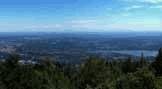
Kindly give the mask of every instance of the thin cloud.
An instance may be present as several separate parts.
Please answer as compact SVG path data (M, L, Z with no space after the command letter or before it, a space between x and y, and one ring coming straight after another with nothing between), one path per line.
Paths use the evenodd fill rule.
M134 5L124 8L124 10L129 11L130 10L143 8L145 6L137 5Z
M83 23L94 23L98 21L95 20L70 20L72 21L68 21L64 23L73 23L77 24L80 23L78 24Z
M157 4L158 3L162 3L162 0L137 0L140 2L152 3Z
M3 27L0 25L1 28L4 28L11 27L7 29L16 28L18 26L21 28L22 29L16 29L19 31L26 31L30 30L35 31L68 31L70 29L74 31L107 31L120 30L124 31L129 30L141 31L140 30L146 31L150 31L155 29L160 30L162 27L161 22L159 20L154 22L152 21L146 21L149 22L149 23L138 21L142 23L135 23L135 21L129 21L129 23L125 22L126 23L122 22L110 23L106 22L104 23L99 21L95 19L89 19L91 20L86 19L88 20L76 20L66 21L62 23L58 23L44 24L24 24L24 25L14 24L3 25Z
M155 4L162 3L162 0L123 0L121 1L131 2L135 2L144 3L148 3Z
M161 9L162 9L162 5L154 5L156 6L152 6L149 8Z

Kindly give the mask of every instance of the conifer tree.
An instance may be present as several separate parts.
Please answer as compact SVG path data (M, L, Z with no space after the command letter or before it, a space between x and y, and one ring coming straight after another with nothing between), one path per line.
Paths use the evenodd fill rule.
M154 62L152 64L153 69L154 68L156 76L161 76L162 74L162 48L160 48L157 56Z
M139 67L142 68L146 66L147 64L147 62L146 61L143 53L141 53L141 57L139 63Z

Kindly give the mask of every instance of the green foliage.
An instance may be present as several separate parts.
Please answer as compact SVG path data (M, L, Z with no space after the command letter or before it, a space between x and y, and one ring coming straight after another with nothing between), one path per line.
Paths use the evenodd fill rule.
M152 67L154 68L156 76L161 76L162 74L162 48L160 48L159 51L158 56L157 56L155 61L152 63Z
M122 66L122 70L124 73L128 73L135 72L137 68L136 67L135 61L134 63L131 58L128 58L127 60L123 62Z
M130 58L123 60L119 60L107 61L99 58L91 57L84 62L80 64L60 64L57 62L48 58L45 58L36 62L36 64L30 63L24 64L19 62L20 59L19 56L15 55L10 56L9 58L4 61L0 61L0 89L162 89L162 77L161 75L162 63L161 59L162 55L162 49L159 49L159 54L154 62L150 65L148 61L144 58L143 54L139 60L134 61ZM150 67L151 65L154 70L155 70L155 74Z
M156 79L157 89L162 89L162 75L161 77L157 77Z
M128 74L122 77L117 81L116 86L117 89L157 89L157 86L155 82L155 78L152 72L147 69L141 69L137 71L138 72Z
M83 89L87 87L87 86L91 86L93 88L97 86L99 84L105 82L105 78L111 78L111 72L109 68L108 66L107 68L106 62L101 59L102 60L99 60L95 58L90 58L83 64L82 65L80 70L80 74L79 74L81 81L80 80L81 84L81 89Z
M36 65L32 64L22 64L17 61L20 59L16 58L14 60L13 57L10 57L9 59L2 63L1 64L0 80L0 85L3 85L3 87L6 87L2 89L66 89L70 87L70 82L69 80L64 74L59 66L56 67L56 64L51 61L47 59L48 60L43 60L39 62Z
M149 62L147 61L146 60L143 53L142 52L141 57L138 63L139 68L141 68L145 67L149 65Z

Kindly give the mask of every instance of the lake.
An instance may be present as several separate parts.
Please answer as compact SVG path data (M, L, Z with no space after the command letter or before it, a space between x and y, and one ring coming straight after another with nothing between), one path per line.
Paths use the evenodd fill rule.
M119 51L112 51L110 52L117 53L126 54L134 56L141 56L142 52L144 55L145 56L156 56L158 53L158 51L154 51L144 50L121 50Z

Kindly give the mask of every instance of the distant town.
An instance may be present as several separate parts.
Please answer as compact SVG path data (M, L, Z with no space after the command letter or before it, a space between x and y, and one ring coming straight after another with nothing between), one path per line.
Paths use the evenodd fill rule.
M7 57L7 55L16 53L20 55L23 60L37 60L41 58L42 57L47 57L56 58L54 59L61 62L70 63L78 63L90 56L97 56L108 60L111 59L122 59L126 58L131 57L135 59L141 56L143 52L144 56L151 60L152 59L156 56L158 48L162 45L162 41L161 37L157 36L128 36L133 33L124 33L129 35L127 36L121 34L115 37L112 37L111 34L107 33L106 34L102 33L98 34L96 33L92 34L80 33L82 34L76 33L40 33L42 34L35 33L23 35L18 35L15 33L11 34L6 35L8 36L0 36L0 58L3 59Z

